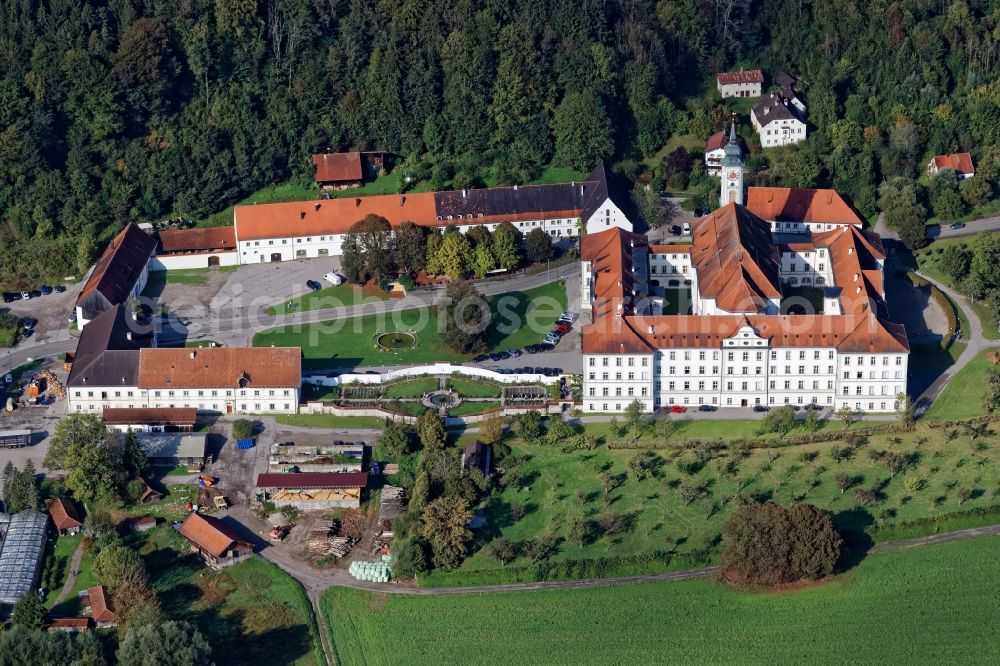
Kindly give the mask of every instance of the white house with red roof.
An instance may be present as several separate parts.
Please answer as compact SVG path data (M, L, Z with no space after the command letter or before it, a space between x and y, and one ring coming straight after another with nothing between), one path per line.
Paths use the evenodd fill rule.
M954 171L959 180L970 178L975 175L975 171L971 155L967 152L956 153L936 156L928 163L927 168L928 176L933 177L937 175L942 171L946 169L950 169Z
M717 75L717 89L721 97L761 97L764 76L761 70L741 70L733 72L722 72Z

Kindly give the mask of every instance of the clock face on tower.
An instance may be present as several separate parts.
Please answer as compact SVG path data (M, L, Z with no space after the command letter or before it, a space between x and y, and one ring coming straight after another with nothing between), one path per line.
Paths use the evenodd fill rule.
M728 176L731 181L735 181L739 179L741 173L737 170L732 170L728 172Z

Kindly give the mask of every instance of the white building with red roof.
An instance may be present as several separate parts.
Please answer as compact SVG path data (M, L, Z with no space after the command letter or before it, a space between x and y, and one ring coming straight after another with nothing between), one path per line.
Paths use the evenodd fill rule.
M759 97L762 93L762 87L764 80L764 76L761 70L741 70L733 72L722 72L717 75L717 89L721 97Z
M959 180L970 178L975 175L975 170L970 153L966 152L956 153L936 156L928 163L927 168L928 176L933 177L937 175L942 171L946 169L950 169L954 171Z

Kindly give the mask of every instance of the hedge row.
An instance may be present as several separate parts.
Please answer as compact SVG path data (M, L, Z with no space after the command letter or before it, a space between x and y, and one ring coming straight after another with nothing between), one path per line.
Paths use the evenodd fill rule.
M898 422L891 422L882 425L835 431L822 431L792 435L780 438L737 438L728 440L718 439L685 439L681 440L659 439L642 440L620 439L609 440L607 444L609 449L649 449L672 448L693 449L706 448L718 450L728 450L780 448L805 444L840 441L857 436L867 437L876 435L908 432L913 430Z
M573 580L596 578L610 578L653 574L673 570L687 570L712 563L711 553L705 552L702 557L695 557L689 554L672 554L662 550L649 553L622 556L548 562L541 562L531 566L511 566L495 569L468 571L464 570L436 571L432 574L417 576L421 587L447 587L473 585L524 583L544 581Z

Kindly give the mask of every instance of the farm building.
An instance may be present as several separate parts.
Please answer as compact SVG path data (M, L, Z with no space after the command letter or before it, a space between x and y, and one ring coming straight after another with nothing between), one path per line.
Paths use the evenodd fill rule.
M145 505L153 503L163 499L164 495L163 493L151 487L146 480L142 480L146 485L141 495L140 496L139 503Z
M197 408L108 408L103 410L102 419L109 428L123 432L130 430L134 432L192 432L196 426Z
M131 530L137 532L145 532L156 527L156 518L153 516L143 516L145 517L136 518L129 521L128 525Z
M272 445L269 460L269 469L273 472L281 472L293 467L300 472L361 472L364 452L364 443L354 444L347 444L315 446L286 443L276 443Z
M339 507L348 508L356 508L360 506L361 494L367 483L368 474L364 472L302 472L289 474L267 473L258 475L256 486L262 499L271 501L278 506L293 506L306 510L323 509Z
M488 477L492 469L492 447L484 444L478 441L467 443L463 451L461 461L461 470L463 475L469 472L473 469L477 469Z
M199 553L209 566L218 567L229 566L242 561L253 554L253 546L244 540L238 532L222 521L216 518L195 513L191 513L179 528L179 533L190 543L191 551Z
M207 433L136 432L136 438L140 447L146 455L150 463L155 466L169 466L201 464L205 458L207 438Z
M77 300L76 309L78 326L83 327L100 314L126 302L130 298L138 297L142 292L148 279L148 264L156 249L157 241L133 224L129 224L113 239L97 261Z
M60 631L70 633L74 633L88 631L90 627L90 618L86 617L65 617L63 618L53 618L46 628L49 631Z
M117 617L108 594L102 586L96 586L79 592L80 607L89 613L97 628L113 627L117 625Z
M31 430L10 430L8 431L0 431L0 448L19 448L30 445L31 434Z
M75 535L80 531L83 525L83 516L77 504L72 499L58 498L46 500L46 506L53 523L60 535Z
M32 591L37 581L45 545L48 515L37 511L27 510L10 516L5 524L0 524L0 531L2 538L0 545L0 604L14 604L24 594Z
M159 232L159 246L155 256L150 261L150 271L160 271L234 265L238 263L235 233L234 227L213 227L211 228L199 228L166 230Z

